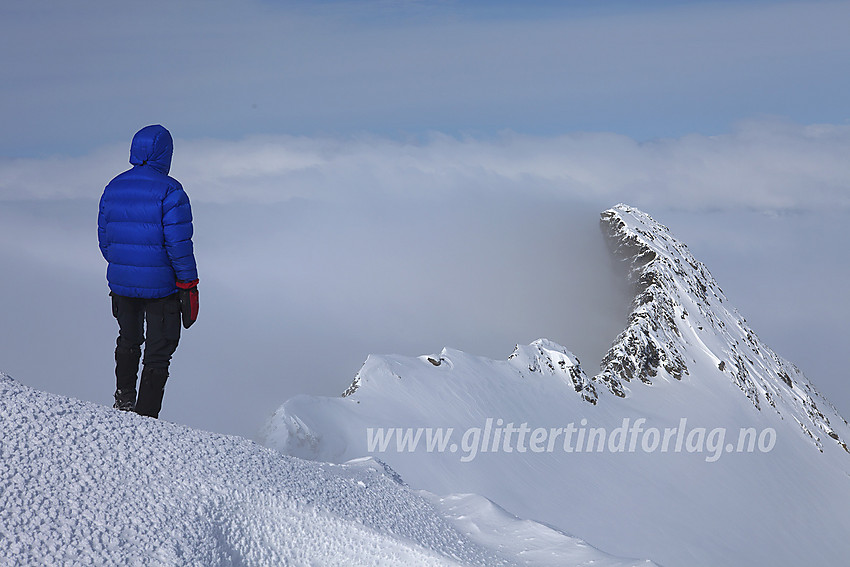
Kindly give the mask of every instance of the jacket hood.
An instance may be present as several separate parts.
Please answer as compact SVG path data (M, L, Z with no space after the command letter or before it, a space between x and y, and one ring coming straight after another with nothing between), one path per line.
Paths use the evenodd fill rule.
M135 166L142 165L147 165L162 173L167 175L170 169L173 151L173 140L168 130L160 125L152 125L143 128L136 133L133 138L130 151L130 163Z

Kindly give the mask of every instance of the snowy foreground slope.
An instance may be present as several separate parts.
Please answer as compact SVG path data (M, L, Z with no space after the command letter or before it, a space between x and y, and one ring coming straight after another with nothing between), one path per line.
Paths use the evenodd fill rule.
M399 482L393 473L371 459L344 466L310 462L278 454L241 438L208 433L30 389L0 373L0 566L94 565L219 566L344 565L599 565L618 567L643 563L620 561L545 526L516 519L479 497L457 496L444 503L429 494L418 495ZM470 527L482 546L456 529ZM439 510L465 516L456 525Z
M441 495L461 493L480 494L516 516L541 521L617 556L646 557L666 566L723 565L844 565L850 555L850 459L846 444L850 436L848 424L797 368L763 344L725 297L707 269L667 229L639 210L621 204L602 214L601 225L636 292L633 307L624 331L616 338L597 375L589 376L576 357L565 348L545 338L517 348L506 360L490 360L450 349L426 357L370 356L342 398L298 396L286 402L272 418L265 433L266 443L282 452L321 461L338 462L373 455L392 466L410 486ZM540 298L543 309L556 298Z

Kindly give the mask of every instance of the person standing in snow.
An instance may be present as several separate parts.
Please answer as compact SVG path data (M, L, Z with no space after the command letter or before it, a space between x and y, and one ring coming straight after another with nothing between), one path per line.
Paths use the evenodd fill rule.
M192 241L193 229L190 201L181 184L169 175L173 150L173 140L167 129L159 124L140 129L133 138L130 151L131 169L120 174L108 183L100 200L98 220L98 239L101 252L108 263L107 278L112 300L112 312L119 326L115 355L116 390L114 408L157 418L160 411L171 358L179 343L181 323L187 328L197 319L198 301L198 276ZM143 366L137 395L136 386L141 359ZM145 343L143 361L141 347Z

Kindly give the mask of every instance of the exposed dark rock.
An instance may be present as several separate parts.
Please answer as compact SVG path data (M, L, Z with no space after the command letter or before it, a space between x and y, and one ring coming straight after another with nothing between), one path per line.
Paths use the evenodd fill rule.
M355 375L355 376L352 382L346 390L342 393L341 397L347 397L355 393L359 387L361 382L361 378L359 373Z

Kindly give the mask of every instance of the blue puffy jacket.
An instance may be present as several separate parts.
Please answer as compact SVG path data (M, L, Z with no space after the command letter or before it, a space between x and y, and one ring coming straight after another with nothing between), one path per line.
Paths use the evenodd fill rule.
M161 125L143 127L133 138L130 153L130 162L135 167L115 177L106 187L100 201L98 221L98 236L101 252L108 262L107 277L111 291L122 296L153 299L167 296L177 292L176 280L193 281L198 279L192 240L193 230L191 209L188 197L179 182L168 175L173 151L173 142L170 133Z

